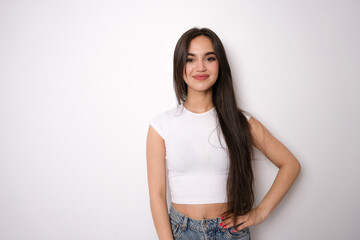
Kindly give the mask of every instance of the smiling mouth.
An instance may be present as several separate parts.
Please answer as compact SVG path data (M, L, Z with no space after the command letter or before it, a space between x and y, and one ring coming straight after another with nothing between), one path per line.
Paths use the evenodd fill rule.
M204 74L200 75L195 75L192 77L198 80L204 80L208 78L210 76L207 74Z

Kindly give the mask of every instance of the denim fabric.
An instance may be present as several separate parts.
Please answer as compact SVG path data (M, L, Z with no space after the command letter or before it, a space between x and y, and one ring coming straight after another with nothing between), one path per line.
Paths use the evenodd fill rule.
M171 205L170 210L169 217L174 240L225 240L232 239L251 240L249 228L248 227L240 231L234 233L230 232L235 228L232 227L228 229L223 229L219 224L221 221L220 217L212 219L208 219L200 220L193 219L179 212Z

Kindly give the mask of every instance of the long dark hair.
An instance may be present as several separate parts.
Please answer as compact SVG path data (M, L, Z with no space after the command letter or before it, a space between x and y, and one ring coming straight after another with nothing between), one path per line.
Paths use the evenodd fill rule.
M212 87L212 98L218 117L219 122L227 145L230 161L229 175L227 181L227 187L228 209L224 214L234 214L234 217L245 214L250 211L254 203L253 182L253 173L251 164L251 160L253 155L252 140L250 132L250 126L242 110L238 108L236 103L231 72L224 48L218 36L211 30L207 28L192 28L184 33L177 42L174 53L173 67L174 87L178 104L184 103L187 97L187 85L184 80L183 75L183 71L186 63L189 47L191 40L200 35L207 36L212 42L213 47L219 63L219 72L218 79Z

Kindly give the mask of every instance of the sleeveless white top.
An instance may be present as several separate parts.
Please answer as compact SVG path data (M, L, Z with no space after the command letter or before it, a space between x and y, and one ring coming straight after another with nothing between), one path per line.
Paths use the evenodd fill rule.
M150 119L149 123L159 134L164 139L166 150L165 158L168 171L169 185L172 198L172 202L180 204L198 204L221 203L227 202L226 189L226 185L229 169L229 157L227 151L227 146L219 124L215 107L203 113L192 113L181 104L171 109L163 112ZM243 113L249 121L251 115L247 113Z

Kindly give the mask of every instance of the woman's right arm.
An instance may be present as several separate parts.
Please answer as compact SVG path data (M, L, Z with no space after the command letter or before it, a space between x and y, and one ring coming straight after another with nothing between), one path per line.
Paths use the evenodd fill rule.
M166 197L166 179L165 156L165 143L163 139L156 131L151 125L149 125L146 148L147 168L150 203L151 211L154 223L159 240L173 240L168 211Z

